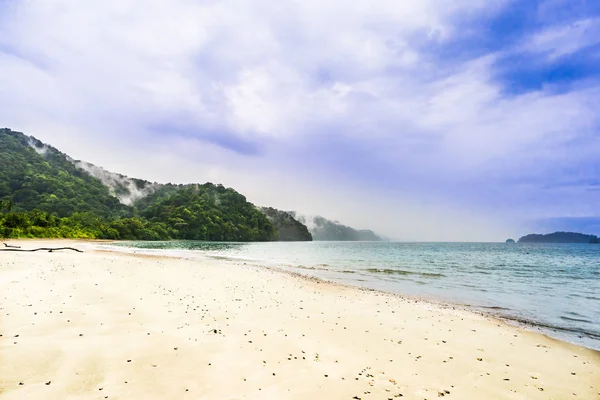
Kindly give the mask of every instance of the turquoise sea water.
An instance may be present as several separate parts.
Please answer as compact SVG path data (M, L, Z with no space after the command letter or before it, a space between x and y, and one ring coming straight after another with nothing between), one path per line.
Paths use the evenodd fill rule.
M348 242L248 243L166 242L130 242L122 245L144 249L144 251L185 255L189 257L221 257L261 265L276 266L334 281L461 304L487 311L506 318L533 326L551 336L600 350L600 245L574 244L435 243Z

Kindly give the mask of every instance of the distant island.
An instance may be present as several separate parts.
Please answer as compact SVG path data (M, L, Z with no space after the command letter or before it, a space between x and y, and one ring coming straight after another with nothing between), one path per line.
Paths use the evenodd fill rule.
M595 235L589 235L580 233L568 232L555 232L548 234L530 234L522 237L517 241L520 243L590 243L599 244L599 238Z
M516 243L515 242L515 240L511 238L507 239L505 243L512 244Z

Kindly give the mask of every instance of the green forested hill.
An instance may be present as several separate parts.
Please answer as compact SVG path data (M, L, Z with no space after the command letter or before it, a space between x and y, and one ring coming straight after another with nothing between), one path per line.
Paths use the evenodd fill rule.
M108 189L98 180L78 169L68 160L66 156L55 149L44 145L40 142L23 134L6 129L0 129L0 200L11 201L13 205L11 211L23 211L40 210L62 217L68 216L76 212L89 212L102 217L115 217L127 215L128 210L115 197L111 196ZM37 152L34 147L38 148Z
M57 150L21 133L6 129L0 129L0 237L68 237L143 240L188 239L234 241L260 241L277 240L277 232L272 223L252 204L242 195L230 188L208 183L203 185L157 185L151 194L136 201L131 205L123 205L115 195L119 195L114 188L109 189L103 182L85 170L74 166L82 164L71 159Z
M188 240L233 241L268 241L277 239L277 233L272 223L252 204L248 202L245 197L232 189L210 183L200 185L187 185L169 195L170 190L158 190L138 202L142 208L141 215L152 222L165 223L169 226L175 237Z
M271 207L262 207L261 210L273 224L277 230L278 234L278 240L283 241L312 241L312 236L307 227L303 224L295 219L293 215L287 212L275 209Z

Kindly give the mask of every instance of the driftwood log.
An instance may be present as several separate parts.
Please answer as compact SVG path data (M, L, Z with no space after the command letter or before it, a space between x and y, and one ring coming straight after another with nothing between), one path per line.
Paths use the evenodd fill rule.
M62 250L70 250L78 252L83 253L83 251L75 248L69 247L50 248L42 247L44 248L28 249L21 249L20 247L16 246L11 246L4 243L5 247L8 247L4 249L0 249L0 251L26 252L48 251L49 252L57 251Z
M20 246L10 245L6 243L3 243L6 248L21 248Z

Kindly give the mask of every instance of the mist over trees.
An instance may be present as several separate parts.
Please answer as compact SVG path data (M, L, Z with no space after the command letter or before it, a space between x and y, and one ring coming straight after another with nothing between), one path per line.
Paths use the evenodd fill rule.
M268 207L257 207L234 189L211 183L179 185L154 183L111 172L87 162L76 160L31 136L5 128L0 130L0 237L9 238L37 237L44 238L79 238L125 240L168 240L172 239L218 241L277 241L344 240L382 240L371 231L354 229L321 217L316 217L310 221L310 230L295 212L287 212Z
M69 157L55 149L21 133L6 129L0 129L0 237L10 238L29 237L51 238L55 237L133 240L156 240L183 239L229 241L265 241L278 240L277 230L267 217L235 190L210 183L199 185L164 185L153 193L129 206L123 204L102 182L85 171L77 168Z

